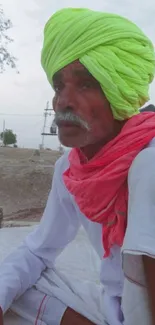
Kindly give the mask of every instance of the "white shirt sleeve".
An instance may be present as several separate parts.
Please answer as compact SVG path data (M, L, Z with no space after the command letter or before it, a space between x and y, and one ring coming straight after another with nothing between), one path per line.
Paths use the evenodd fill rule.
M155 148L151 147L145 149L137 156L132 165L129 172L128 183L129 192L128 211L128 220L126 233L122 249L123 263L123 267L125 275L128 279L140 285L145 286L145 280L142 259L142 255L147 255L155 258Z
M34 285L39 278L43 270L47 267L51 267L57 257L69 242L71 242L75 237L79 228L79 220L76 214L76 211L69 194L62 181L62 172L61 167L62 163L58 161L53 178L52 189L49 195L48 201L41 221L36 230L29 235L21 246L2 263L0 267L0 305L4 312L9 308L13 301L22 295L26 290ZM65 308L63 304L56 299L56 310L60 309L60 316L61 318Z

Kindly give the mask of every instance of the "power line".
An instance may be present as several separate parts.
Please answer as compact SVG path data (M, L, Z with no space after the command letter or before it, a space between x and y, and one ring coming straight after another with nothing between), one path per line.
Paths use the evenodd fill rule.
M39 117L40 116L41 118L42 114L27 114L13 113L0 113L0 116L24 116L22 117L29 116L27 117L35 116L33 117L38 116Z
M31 125L29 125L29 130L30 129L34 129L34 127L35 127L40 124L41 124L42 120L43 119L38 119L40 120L36 122ZM22 133L24 131L28 129L28 128L26 125L23 129L22 127ZM19 131L18 127L16 130L16 132L20 132L21 132L21 130Z

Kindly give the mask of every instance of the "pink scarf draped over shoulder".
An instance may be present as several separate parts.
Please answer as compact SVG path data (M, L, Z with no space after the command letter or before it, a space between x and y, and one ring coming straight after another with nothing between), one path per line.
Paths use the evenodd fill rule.
M74 196L76 202L80 210L89 220L102 224L102 238L104 250L104 257L108 257L110 253L110 248L114 245L122 246L127 224L128 187L127 183L128 171L134 159L143 148L148 145L151 140L155 137L155 113L151 112L143 112L131 118L127 121L119 135L103 147L97 155L85 164L81 163L80 157L78 149L72 149L69 155L69 161L70 165L68 169L64 172L63 176L65 184L70 193Z

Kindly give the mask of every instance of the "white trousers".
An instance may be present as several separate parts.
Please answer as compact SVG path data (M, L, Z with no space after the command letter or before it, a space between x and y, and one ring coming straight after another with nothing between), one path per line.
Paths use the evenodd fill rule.
M98 325L104 325L103 297L103 290L101 286L92 282L80 281L74 279L76 278L70 276L70 274L68 278L55 269L45 271L36 286L30 289L19 299L13 304L10 312L5 318L4 325L9 325L9 319L11 318L11 325L13 325L13 318L16 319L15 325L24 325L30 324L41 325L53 325L57 324L57 319L51 324L51 319L53 319L53 313L58 314L53 304L53 297L55 297L59 300L66 306L68 306L89 319ZM19 319L12 313L14 313L21 317L23 317ZM21 323L21 319L23 319L22 324Z
M85 253L85 257L83 263L81 263L81 252L76 242L73 250L74 254L72 254L72 245L67 249L58 260L55 268L46 270L42 275L36 286L30 289L19 299L12 306L10 312L5 315L4 325L59 325L55 317L55 323L51 323L52 316L57 314L57 312L53 298L57 299L66 306L68 306L78 312L98 325L105 325L109 322L109 325L119 325L121 324L113 314L113 310L117 308L117 302L112 301L110 305L106 298L106 296L103 291L103 287L99 284L99 262L95 256L89 255L93 253L86 242L83 246ZM139 324L144 325L151 325L147 293L145 289L137 286L125 280L122 301L122 306L125 320L123 325L135 325ZM109 307L110 309L111 319L106 324L105 316ZM85 262L88 266L88 260L92 261L92 265L87 274L87 268L84 268ZM74 260L75 252L76 248L76 262Z

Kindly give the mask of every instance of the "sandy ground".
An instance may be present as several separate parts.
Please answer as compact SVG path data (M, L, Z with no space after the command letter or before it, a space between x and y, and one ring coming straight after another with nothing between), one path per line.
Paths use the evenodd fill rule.
M56 162L60 155L58 151L43 150L40 152L40 156L35 155L35 150L28 149L10 148L4 148L0 147L0 206L3 210L5 224L7 220L9 225L11 224L11 220L16 220L16 226L18 226L17 221L20 220L27 222L28 220L34 222L39 220L41 216L45 206L49 191L50 190L53 172L55 162Z

